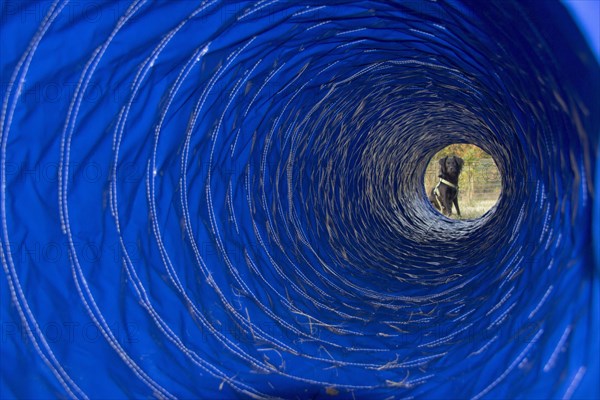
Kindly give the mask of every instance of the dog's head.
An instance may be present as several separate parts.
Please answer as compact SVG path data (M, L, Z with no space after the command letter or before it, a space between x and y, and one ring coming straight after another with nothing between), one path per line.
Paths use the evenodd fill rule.
M457 179L461 171L464 164L464 160L462 158L455 156L445 157L439 160L440 166L440 177L446 178Z

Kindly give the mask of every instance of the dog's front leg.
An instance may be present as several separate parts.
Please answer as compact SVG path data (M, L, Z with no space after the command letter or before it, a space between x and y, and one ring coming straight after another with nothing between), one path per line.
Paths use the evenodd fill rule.
M461 214L458 202L458 194L453 200L454 205L456 209L457 213L458 216L461 217Z
M444 214L449 217L452 215L452 201L448 199L447 200L447 196L444 200L444 205L443 203L444 210Z

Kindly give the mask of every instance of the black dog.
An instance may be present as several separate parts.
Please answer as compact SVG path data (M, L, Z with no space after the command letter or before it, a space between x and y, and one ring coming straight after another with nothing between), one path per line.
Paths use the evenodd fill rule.
M453 156L451 157L445 157L439 160L440 167L439 180L438 184L432 189L429 199L436 209L441 210L444 215L449 216L452 214L452 203L454 204L459 218L461 215L458 203L458 184L459 178L464 162L460 157Z

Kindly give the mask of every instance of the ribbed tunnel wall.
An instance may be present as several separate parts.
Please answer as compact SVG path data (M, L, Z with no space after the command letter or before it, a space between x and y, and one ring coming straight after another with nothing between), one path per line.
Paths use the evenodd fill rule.
M3 2L1 31L2 99L1 119L2 341L0 397L156 398L419 398L598 397L598 263L599 154L598 65L562 4L550 2L341 1L333 3L260 1L254 2L133 1L129 3ZM502 175L502 195L494 208L478 220L449 220L434 212L422 185L426 164L437 151L452 143L473 143L492 155Z

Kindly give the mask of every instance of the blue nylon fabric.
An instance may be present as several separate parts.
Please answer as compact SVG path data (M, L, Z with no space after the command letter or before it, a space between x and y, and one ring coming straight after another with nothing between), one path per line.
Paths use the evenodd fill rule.
M1 193L2 245L0 398L269 398L599 398L600 165L599 64L563 5L557 2L408 1L404 2L194 2L190 1L58 2L3 2L1 8ZM427 162L439 149L456 142L474 143L493 156L502 175L502 194L494 208L478 220L449 220L433 211L422 184Z

